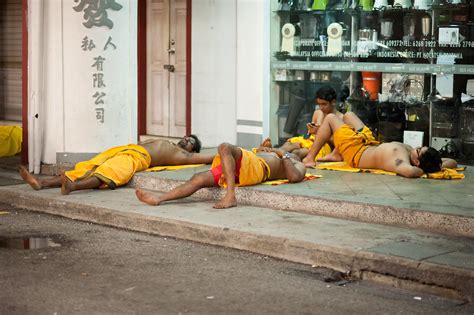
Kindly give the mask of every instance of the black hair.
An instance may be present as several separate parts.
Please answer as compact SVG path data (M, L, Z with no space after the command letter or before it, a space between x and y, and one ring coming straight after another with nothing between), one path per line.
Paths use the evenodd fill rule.
M424 153L419 156L419 160L420 162L419 167L426 173L434 173L440 171L442 162L441 155L439 151L431 147L428 147L428 148Z
M322 86L316 93L316 98L322 99L331 102L337 99L337 95L335 89L329 86Z
M195 140L195 144L193 146L193 151L197 153L199 153L201 149L201 142L196 135L192 134L188 136L192 138Z

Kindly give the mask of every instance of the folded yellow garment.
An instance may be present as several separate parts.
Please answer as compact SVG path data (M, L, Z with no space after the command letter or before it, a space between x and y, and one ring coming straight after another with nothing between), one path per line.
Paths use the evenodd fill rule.
M276 185L287 184L289 183L288 179L279 179L281 180L276 180L266 181L261 184L270 185ZM311 180L313 179L320 178L323 176L309 173L306 173L304 178L303 181Z
M207 164L188 164L186 165L180 165L162 166L157 166L144 170L147 172L157 172L166 170L167 171L176 170L194 167L197 167L202 166Z
M457 172L465 170L465 167L462 168L451 169L445 168L444 168L440 171L435 173L431 173L425 174L422 176L423 178L436 179L464 179L465 175L461 173Z
M114 147L106 151L99 154L90 160L77 163L74 170L65 172L65 175L72 181L80 180L94 176L98 178L104 182L106 186L113 189L116 187L124 185L128 183L135 173L147 169L151 162L151 158L148 152L141 146L133 144L128 144L130 145Z
M21 151L22 135L22 128L17 126L0 126L0 157L4 157L13 156L17 154Z
M390 172L379 169L367 169L355 168L351 167L345 162L326 162L318 164L315 168L319 169L328 170L344 171L349 172L364 172L377 174L392 175L398 175L394 172ZM465 177L464 174L457 172L465 170L465 166L461 168L452 169L444 168L440 172L425 174L421 176L422 178L437 179L462 179Z
M250 151L241 148L242 153L242 157L239 175L239 183L236 183L236 186L248 186L258 184L266 180L270 175L270 170L268 165L264 159L258 156L254 153ZM215 168L221 164L221 158L219 154L214 157L211 168ZM222 174L219 180L219 187L226 187L227 185L225 179L224 174Z

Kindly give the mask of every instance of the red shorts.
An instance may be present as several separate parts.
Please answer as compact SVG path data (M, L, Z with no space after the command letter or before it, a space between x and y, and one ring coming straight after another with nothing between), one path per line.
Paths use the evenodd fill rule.
M221 164L216 167L215 167L210 170L213 176L214 180L214 185L217 186L218 186L220 177L221 177L222 173L222 166ZM242 154L239 160L236 161L235 170L235 182L236 184L239 183L239 178L241 163L243 155L244 154Z

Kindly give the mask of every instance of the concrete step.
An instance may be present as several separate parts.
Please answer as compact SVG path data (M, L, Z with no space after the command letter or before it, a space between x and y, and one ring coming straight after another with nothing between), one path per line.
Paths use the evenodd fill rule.
M471 190L474 185L471 175L464 180L453 181L447 180L408 179L397 176L366 174L357 174L331 171L309 170L313 173L323 174L323 178L290 185L286 184L276 186L264 185L236 188L238 203L259 207L270 207L274 209L380 224L410 228L456 236L474 237L474 198ZM185 170L153 173L142 172L135 175L129 186L162 192L170 190L183 183L195 173L208 169L209 165ZM222 189L209 188L198 191L194 196L205 199L215 200L222 198L224 193Z
M267 208L242 205L234 208L218 210L212 208L213 202L195 198L191 198L165 203L157 207L152 207L139 202L131 188L120 188L116 190L94 190L76 192L63 197L57 189L34 191L28 185L0 186L0 200L14 206L28 209L101 224L243 250L311 265L326 267L343 272L350 277L380 281L399 287L413 289L472 302L474 294L474 246L472 239L418 231L408 229L319 216L302 213L275 210ZM240 198L247 193L240 191Z

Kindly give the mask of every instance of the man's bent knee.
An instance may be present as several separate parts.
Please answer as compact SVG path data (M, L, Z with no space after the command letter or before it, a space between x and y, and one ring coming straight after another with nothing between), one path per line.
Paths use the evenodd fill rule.
M218 148L218 152L230 152L234 146L228 143L222 143L220 144L219 144Z

